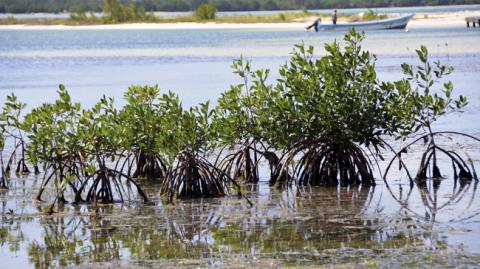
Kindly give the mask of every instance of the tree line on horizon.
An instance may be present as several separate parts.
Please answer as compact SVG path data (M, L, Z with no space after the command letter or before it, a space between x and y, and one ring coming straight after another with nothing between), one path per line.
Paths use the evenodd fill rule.
M364 1L356 0L351 1L343 0L134 0L120 0L121 3L131 3L148 11L191 11L196 10L199 5L206 3L211 3L220 11L242 11L275 10L311 9L334 8L368 8L377 7L441 5L472 4L480 4L480 0L373 0L368 0ZM103 5L103 0L0 0L0 13L17 13L46 12L55 13L67 11L82 12L90 11L101 12Z

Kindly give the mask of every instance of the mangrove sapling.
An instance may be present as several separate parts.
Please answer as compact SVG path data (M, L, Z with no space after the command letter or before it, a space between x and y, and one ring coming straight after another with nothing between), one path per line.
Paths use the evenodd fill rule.
M126 138L126 134L125 129L121 128L122 123L118 114L118 110L114 108L113 99L104 97L90 110L83 110L79 123L79 135L83 140L85 159L89 162L84 168L88 171L88 175L80 187L77 193L81 195L86 190L85 202L111 203L119 201L131 200L132 187L134 187L142 200L148 201L147 197L135 180L118 169L109 168L114 165L116 159L120 158L118 152ZM77 196L76 200L82 199Z
M124 147L129 153L125 161L129 162L127 175L131 175L131 168L136 167L132 175L135 178L163 179L167 169L165 156L162 152L163 144L169 131L165 129L164 122L165 113L171 113L172 108L172 104L165 101L170 99L160 96L160 90L156 84L154 87L146 86L130 86L124 97L127 103L119 113L122 123L122 127L126 132L126 138Z
M166 196L171 203L174 198L185 198L216 197L225 195L230 182L234 183L227 174L218 168L207 159L207 154L215 149L218 138L217 131L214 125L212 125L212 117L216 110L209 109L209 102L191 108L174 117L170 118L172 122L177 122L177 126L174 140L171 143L172 148L176 150L171 151L171 156L175 156L174 163L169 169L161 188L161 193Z
M13 93L7 97L1 116L1 122L4 142L8 141L13 147L10 154L4 169L2 169L6 177L11 170L12 165L16 165L16 170L14 171L18 174L29 174L30 171L26 163L25 153L26 147L25 134L23 128L22 113L27 104L18 101L17 97ZM35 173L38 169L35 165ZM2 161L2 166L4 165ZM20 154L20 156L16 155Z
M279 71L280 77L274 87L263 87L256 93L261 105L255 109L256 116L262 128L262 135L269 145L284 153L270 183L280 186L294 181L300 185L355 185L359 184L374 185L373 165L376 159L370 156L381 158L380 150L383 146L381 135L393 132L391 121L393 117L387 103L395 88L392 84L378 82L375 70L375 57L367 51L363 51L360 44L364 36L353 30L344 37L345 45L343 49L337 42L325 45L327 56L314 60L314 48L297 45L290 60Z
M400 119L406 122L404 130L400 130L398 137L405 139L410 135L423 130L423 134L418 137L395 153L386 170L384 175L384 179L386 178L391 166L395 160L399 160L399 169L405 168L401 158L406 154L413 145L423 142L426 148L422 155L418 171L415 177L416 181L423 181L428 178L441 178L442 176L437 162L439 154L444 155L451 161L454 179L461 179L466 180L477 179L474 165L472 160L468 156L464 157L456 150L448 150L435 141L441 136L462 136L479 141L479 139L463 133L457 132L434 132L431 125L440 117L447 114L455 112L461 112L463 108L467 105L467 98L461 95L456 99L452 98L453 84L449 81L444 83L440 89L436 89L436 84L442 80L453 71L452 67L436 62L431 64L428 57L428 51L426 47L422 46L417 52L421 65L414 67L407 64L403 64L402 69L407 78L396 83L396 87L403 93L402 100L397 100L395 105L399 111L398 115Z
M0 113L0 167L1 171L0 184L0 190L4 190L9 188L9 178L7 174L6 174L3 156L5 148L5 145L7 133L6 126L7 128L6 116L5 109L1 115Z
M52 185L55 190L55 197L51 209L56 202L62 204L66 201L64 196L68 186L78 197L78 187L81 183L82 174L81 171L75 168L83 162L82 154L83 150L83 145L78 135L78 125L80 109L80 104L72 102L70 96L63 85L60 84L58 92L59 98L53 103L46 103L34 109L25 116L25 128L28 132L29 143L27 147L27 155L31 163L41 163L45 164L44 176L36 198L38 200L42 200L42 195L47 186Z
M6 174L4 166L3 153L5 146L5 135L4 128L3 124L0 124L0 170L1 175L0 180L0 190L8 189L9 183L8 178Z
M241 178L244 182L251 183L257 183L259 180L259 163L261 158L267 156L269 159L277 157L273 152L269 152L262 142L259 130L258 122L255 118L254 110L256 99L255 92L258 87L266 87L265 82L268 76L269 70L262 70L252 71L250 61L245 61L242 56L240 59L234 61L232 66L234 73L239 75L243 82L242 84L234 85L219 98L215 121L216 120L219 126L219 133L221 141L224 147L229 147L234 150L224 156L220 153L217 162L219 167L233 178ZM267 155L272 153L274 156Z

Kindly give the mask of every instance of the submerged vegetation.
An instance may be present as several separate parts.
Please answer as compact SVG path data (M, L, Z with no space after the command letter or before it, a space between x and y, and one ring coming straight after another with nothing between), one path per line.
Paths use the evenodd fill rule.
M123 107L117 107L111 98L104 97L90 109L83 109L79 103L74 103L64 86L60 84L57 100L32 109L27 115L23 116L26 105L19 102L14 95L8 97L0 117L0 140L2 177L0 187L8 189L10 168L16 166L16 173L44 172L36 199L52 202L48 212L53 212L54 206L67 202L108 203L149 199L141 186L157 181L161 186L161 194L171 202L177 198L218 197L233 192L242 193L241 183L256 184L260 179L260 166L266 161L270 170L270 184L278 187L323 185L330 186L373 186L384 155L394 149L386 138L407 139L415 135L421 136L396 153L383 175L385 179L394 160L399 160L400 169L408 170L401 158L414 143L423 140L427 146L414 181L422 182L428 177L437 178L441 176L436 157L441 153L450 158L455 180L477 180L473 161L456 152L445 149L435 142L436 136L452 134L476 138L465 134L432 131L432 125L441 115L463 110L467 103L466 97L453 98L453 84L446 81L441 89L435 88L453 69L438 62L430 63L427 49L423 46L417 51L421 66L401 65L406 77L396 82L380 81L375 72L375 56L361 48L364 35L353 30L344 37L343 43L325 44L326 56L315 57L314 47L295 46L291 58L279 70L279 79L269 83L269 70L253 70L250 62L242 58L234 61L232 68L243 82L234 85L218 99L218 105L212 108L208 102L184 109L178 96L172 92L162 93L158 86L131 86L124 96L126 103ZM53 196L45 199L45 192Z

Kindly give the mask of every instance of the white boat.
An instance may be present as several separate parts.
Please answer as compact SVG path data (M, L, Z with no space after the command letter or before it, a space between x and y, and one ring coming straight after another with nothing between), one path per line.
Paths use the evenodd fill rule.
M316 31L332 31L343 30L341 31L349 30L353 28L357 30L374 30L397 29L405 29L407 25L410 20L415 14L410 14L399 17L378 20L359 22L348 23L336 24L321 24L318 20L310 26L306 28L307 30L314 27Z

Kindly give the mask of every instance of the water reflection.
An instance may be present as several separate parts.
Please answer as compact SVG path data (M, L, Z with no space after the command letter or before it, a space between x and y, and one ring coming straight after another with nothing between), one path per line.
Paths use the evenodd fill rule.
M386 185L387 189L394 200L398 203L400 207L416 217L432 224L436 222L447 222L464 221L480 214L478 206L474 203L476 194L478 189L478 180L452 180L453 183L447 182L442 184L445 186L441 188L442 182L450 179L431 179L421 182L416 182L415 185L398 185L398 191L393 190L392 186ZM442 215L440 220L436 218L442 211L448 211L447 214ZM421 204L415 196L415 191L420 198ZM462 215L469 215L467 218ZM455 208L455 212L451 211ZM447 219L443 218L446 215Z
M25 236L21 228L20 221L14 214L13 210L7 209L6 205L6 201L2 200L1 220L0 229L0 244L1 248L8 248L9 252L19 252L21 242L25 240ZM4 190L0 190L0 197L3 198L5 197L7 192ZM28 218L23 221L28 222Z
M84 237L87 232L83 229L78 229L81 223L85 223L84 217L76 217L72 218L66 217L51 217L40 220L40 222L43 232L43 238L40 240L34 240L28 244L28 253L30 262L37 268L43 268L62 267L80 264L83 259L85 252L84 248L89 248L83 244L85 243L82 237ZM88 250L86 251L94 254L98 253L94 251ZM90 240L94 241L93 236ZM115 258L115 256L110 256L111 258Z
M434 224L453 220L463 222L465 210L470 214L478 211L478 203L474 203L478 182L452 182L429 181L423 185L408 187L404 184L380 186L369 188L316 188L293 189L281 192L270 188L264 183L244 187L249 198L253 202L253 206L236 197L180 201L174 205L167 205L156 199L153 204L105 205L94 208L84 205L66 205L64 209L51 216L46 216L34 205L25 201L34 193L28 185L0 194L1 211L0 250L0 260L15 256L28 260L31 266L38 268L72 267L101 262L121 263L140 267L157 265L172 265L181 260L185 266L207 265L212 266L223 266L240 263L249 266L275 266L279 265L306 266L314 264L336 262L345 263L358 262L358 255L379 259L386 256L382 252L423 247L434 250L445 249L448 244L444 235L434 229ZM152 186L146 191L158 194L158 186ZM23 186L17 182L13 186ZM450 211L453 206L455 215Z

